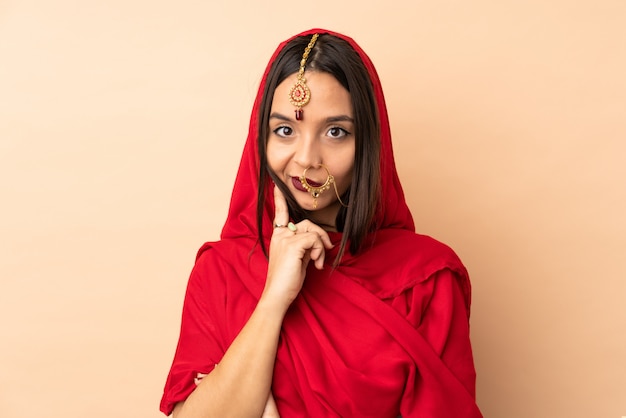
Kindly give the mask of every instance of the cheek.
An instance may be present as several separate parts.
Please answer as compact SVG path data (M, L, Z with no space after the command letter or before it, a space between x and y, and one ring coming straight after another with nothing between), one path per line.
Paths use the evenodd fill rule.
M342 177L340 182L340 186L347 189L350 185L352 181L353 173L352 166L350 166L345 169L342 174Z
M338 166L339 171L338 173L341 177L341 185L347 188L351 184L353 175L354 159L355 153L354 146L348 151L346 152L344 158L342 159L344 163Z
M268 165L274 172L278 172L283 170L289 158L287 153L274 143L276 141L269 140L267 144L266 151L266 157Z
M354 164L353 163L337 165L336 168L336 172L332 173L335 178L337 182L337 186L344 191L349 187L352 181L353 173L353 168Z

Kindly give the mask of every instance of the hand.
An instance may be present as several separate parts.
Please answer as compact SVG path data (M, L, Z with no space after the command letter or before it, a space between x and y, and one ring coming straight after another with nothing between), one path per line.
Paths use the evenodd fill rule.
M280 417L275 401L271 392L270 393L266 405L261 418L280 418Z
M281 191L274 185L275 215L274 224L282 226L274 228L270 244L268 274L264 294L268 297L272 297L284 304L285 309L291 304L300 291L305 277L308 264L312 260L317 269L323 269L326 249L331 249L333 245L327 233L319 226L308 220L297 223L295 232L285 226L289 223L289 215L287 203Z

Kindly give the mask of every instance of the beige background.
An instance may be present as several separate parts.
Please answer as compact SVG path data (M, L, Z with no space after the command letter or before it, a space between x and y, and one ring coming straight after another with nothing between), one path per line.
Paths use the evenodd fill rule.
M387 96L399 169L419 230L453 245L471 271L474 287L472 330L478 374L478 401L486 417L620 417L626 414L626 76L626 4L623 0L439 1L329 1L225 2L114 0L102 2L75 0L4 0L0 8L0 417L158 417L158 402L176 343L184 287L198 246L217 237L226 214L229 196L245 136L252 102L264 66L279 41L299 31L319 25L352 35L377 63Z

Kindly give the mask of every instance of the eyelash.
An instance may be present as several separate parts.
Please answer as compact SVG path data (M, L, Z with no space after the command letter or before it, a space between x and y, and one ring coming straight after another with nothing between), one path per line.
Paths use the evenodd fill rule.
M338 126L333 126L328 129L327 134L331 132L330 131L334 130L338 130L342 133L341 134L340 136L335 136L329 135L330 137L334 139L338 139L343 138L351 134L350 133L350 132L345 129ZM287 126L280 126L273 130L273 133L281 137L285 138L291 135L289 134L284 134L283 130L287 129L291 131L291 133L293 133L293 129L291 127Z
M281 134L282 130L287 129L291 130L291 133L293 133L293 129L291 127L287 126L280 126L273 130L273 133L283 138L285 138L289 136L282 133Z
M331 136L331 138L336 139L340 139L350 135L350 132L349 132L343 128L342 128L338 126L334 126L330 128L329 127L328 133L333 130L338 130L342 133L341 134L340 136Z

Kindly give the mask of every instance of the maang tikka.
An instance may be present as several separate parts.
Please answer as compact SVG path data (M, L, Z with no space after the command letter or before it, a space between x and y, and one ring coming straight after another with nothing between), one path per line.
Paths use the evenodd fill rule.
M310 90L306 84L306 80L304 74L306 62L311 51L314 46L319 34L314 34L311 39L304 52L301 60L296 82L289 92L289 100L296 107L295 114L296 120L300 121L303 117L302 107L306 105L310 100Z

